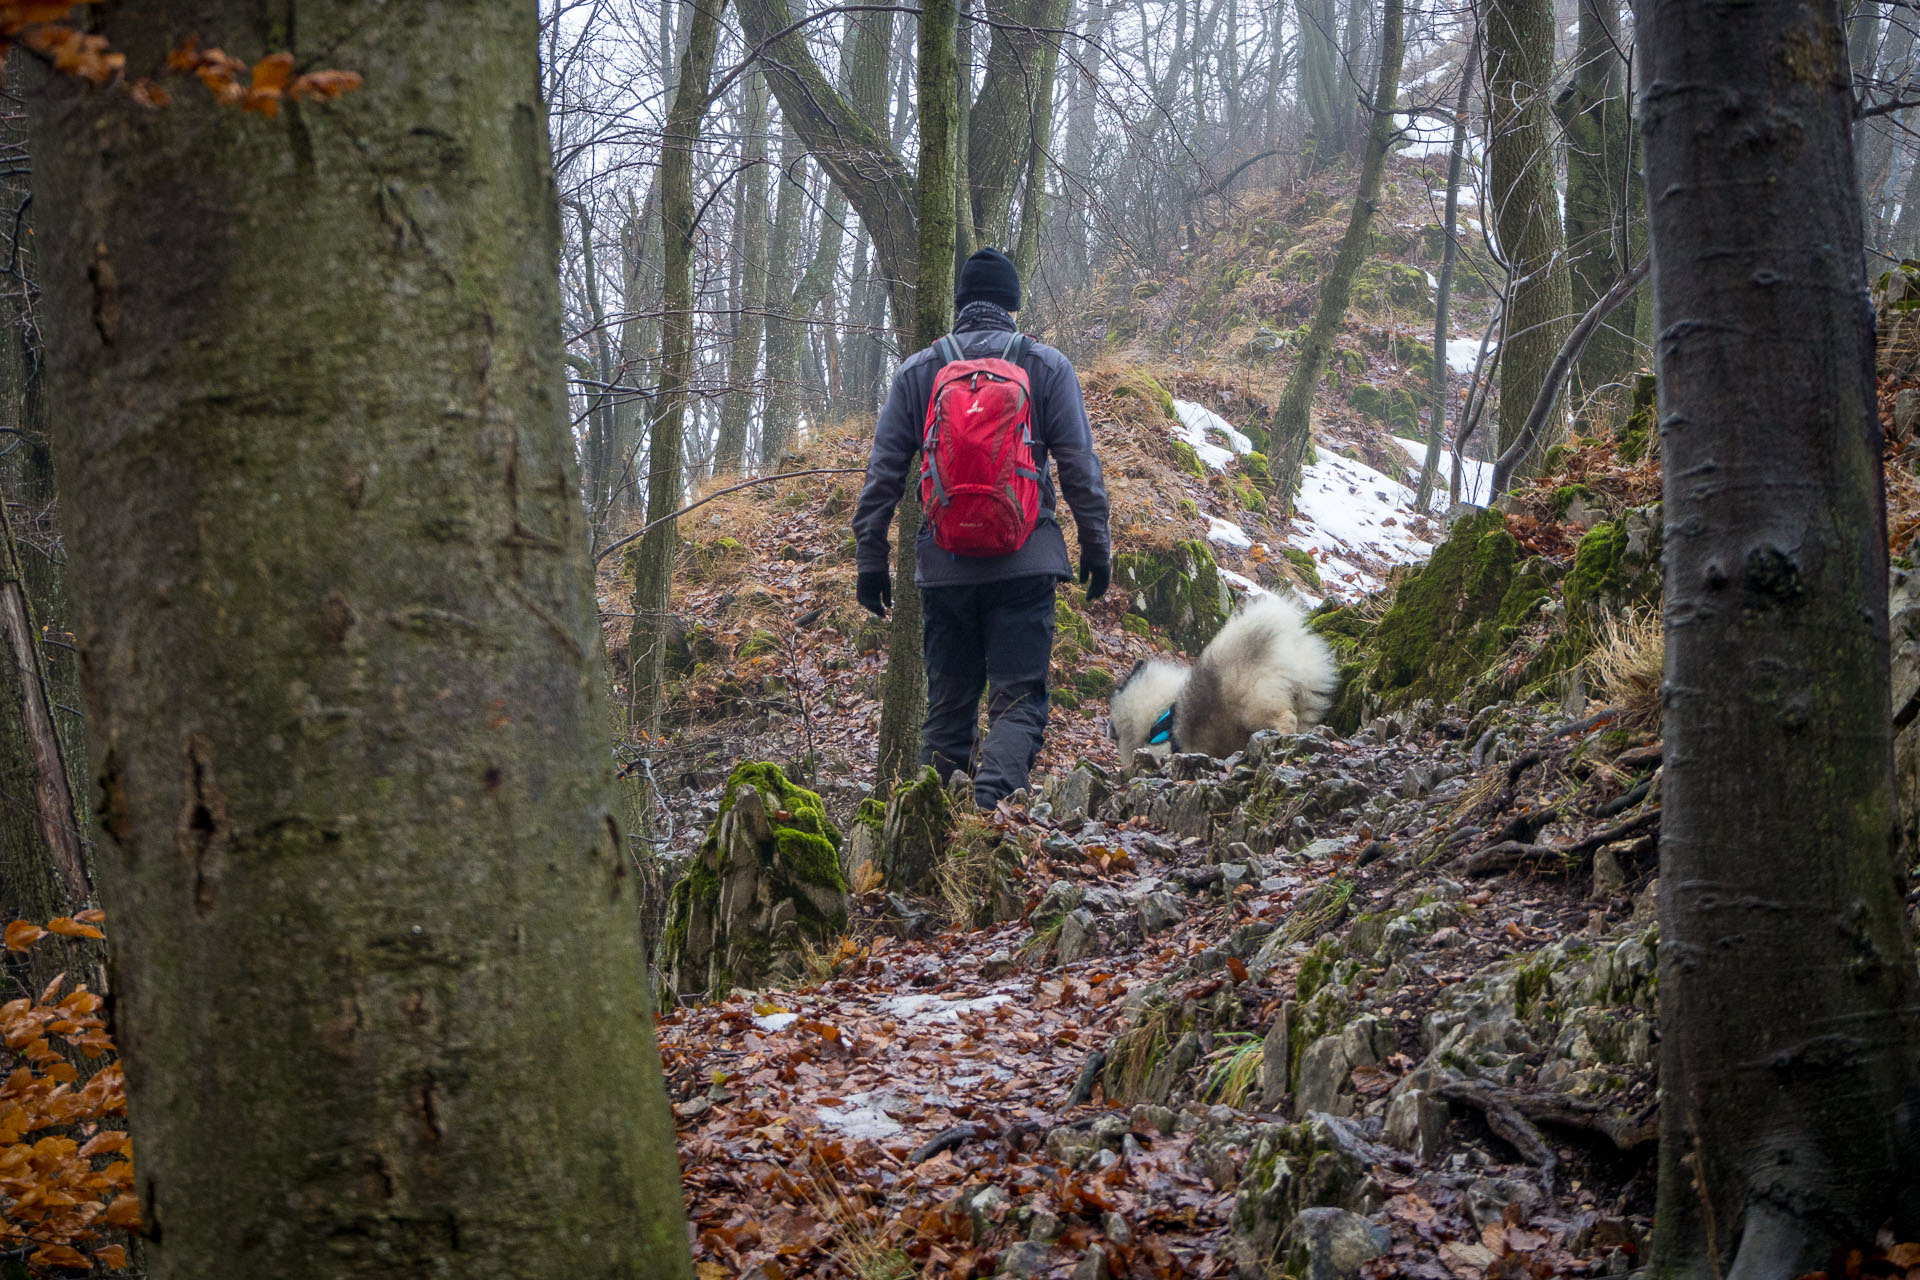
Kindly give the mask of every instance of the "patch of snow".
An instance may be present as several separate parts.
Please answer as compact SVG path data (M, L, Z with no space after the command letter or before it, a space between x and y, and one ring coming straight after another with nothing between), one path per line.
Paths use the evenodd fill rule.
M756 1027L767 1032L776 1033L784 1030L800 1019L800 1014L792 1012L780 1012L766 1015L755 1015L753 1021Z
M1219 415L1197 403L1176 399L1173 403L1179 424L1172 433L1192 447L1203 463L1213 470L1224 470L1237 454L1242 455L1253 452L1251 440ZM1222 447L1209 438L1209 432L1219 432L1228 442L1229 447Z
M1349 595L1377 590L1383 583L1367 565L1388 565L1423 560L1431 555L1435 546L1419 537L1410 526L1414 491L1373 468L1321 448L1318 461L1304 468L1291 543L1313 552L1321 567L1322 583L1334 594Z
M1463 459L1461 501L1483 505L1491 488L1491 476L1493 464L1468 458ZM1424 463L1426 448L1425 442L1410 438L1394 437L1395 441L1413 460L1417 467ZM1443 447L1438 460L1439 480L1451 479L1452 459L1451 451Z
M1446 358L1449 369L1456 373L1470 374L1476 365L1480 347L1480 339L1455 336L1448 339ZM1497 350L1498 342L1489 342L1487 348L1490 360Z
M1429 285L1429 288L1437 293L1439 283L1437 278L1431 271L1423 271Z
M1220 576L1231 586L1249 595L1261 595L1270 594L1269 590L1247 577L1223 566L1219 570Z
M1209 516L1209 528L1206 536L1208 540L1237 549L1246 549L1252 547L1252 539L1240 526L1218 517Z
M895 1017L924 1023L957 1021L961 1013L983 1011L1011 1001L1013 996L1005 994L994 994L969 1000L949 1001L937 994L898 995L885 1003L884 1010Z
M845 1100L840 1107L822 1106L815 1109L822 1124L837 1129L851 1139L883 1139L900 1133L903 1127L883 1110L864 1101L868 1095L856 1095Z

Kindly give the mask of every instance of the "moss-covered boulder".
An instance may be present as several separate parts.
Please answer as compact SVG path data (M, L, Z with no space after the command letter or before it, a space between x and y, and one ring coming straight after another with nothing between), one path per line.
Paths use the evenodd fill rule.
M1167 636L1173 644L1194 655L1220 630L1231 613L1231 597L1210 549L1203 540L1191 539L1164 550L1150 549L1123 553L1114 560L1114 580L1131 594L1130 612Z
M1411 393L1400 387L1381 388L1365 383L1358 383L1349 388L1346 398L1355 409L1378 421L1400 430L1414 433L1419 427L1417 405Z
M1363 310L1409 312L1431 314L1433 305L1430 287L1425 272L1402 262L1379 258L1363 264L1354 280L1352 297L1354 304Z
M1647 456L1656 443L1657 409L1656 379L1653 374L1641 374L1635 378L1630 410L1627 419L1616 437L1618 457L1624 462L1637 463Z
M793 784L776 764L745 762L734 769L724 788L720 812L684 878L671 891L659 962L672 993L718 999L737 986L759 986L797 978L804 972L804 949L829 946L844 934L850 904L839 858L841 834L826 815L819 795Z
M919 778L897 789L886 808L880 837L879 868L890 890L915 894L932 893L938 888L936 873L940 862L947 857L957 817L950 796L932 767L927 766Z
M1475 681L1496 664L1553 593L1550 568L1540 560L1522 560L1520 548L1499 510L1486 508L1462 517L1428 563L1404 577L1387 612L1375 624L1353 609L1323 608L1309 622L1334 650L1341 663L1342 690L1327 719L1338 731L1349 732L1378 709L1403 706L1426 697L1444 705L1473 685L1478 696L1504 696L1505 686Z
M1650 606L1659 600L1662 588L1662 513L1659 503L1627 511L1619 520L1595 524L1582 538L1563 587L1569 624L1593 626L1608 614Z

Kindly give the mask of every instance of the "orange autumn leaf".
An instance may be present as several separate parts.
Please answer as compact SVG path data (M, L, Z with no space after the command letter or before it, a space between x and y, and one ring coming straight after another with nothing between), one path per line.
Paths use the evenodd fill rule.
M291 75L294 59L290 53L280 52L268 56L255 63L252 69L252 89L256 92L280 90L286 85Z
M116 1269L125 1269L128 1265L124 1247L116 1244L102 1247L95 1251L95 1258L107 1266Z
M106 920L106 914L104 910L97 908L89 908L76 913L73 918L81 923L98 925Z
M7 949L13 951L25 951L47 935L47 931L29 922L16 920L5 927L4 940Z
M105 1215L105 1221L115 1228L126 1231L133 1231L139 1228L141 1219L137 1197L129 1193L123 1193L115 1198L108 1206Z
M62 916L49 921L46 927L48 932L68 937L98 939L104 938L104 934L98 929L90 925L81 923L72 918Z
M53 1244L42 1247L29 1257L28 1262L44 1266L57 1266L74 1269L91 1270L91 1262L76 1249L67 1245Z

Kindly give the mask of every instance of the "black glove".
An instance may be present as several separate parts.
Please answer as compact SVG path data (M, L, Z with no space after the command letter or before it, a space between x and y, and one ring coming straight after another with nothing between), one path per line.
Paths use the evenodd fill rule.
M1105 594L1110 584L1110 561L1106 556L1092 557L1083 555L1078 581L1086 585L1086 600L1090 602L1099 598Z
M883 569L863 570L858 573L856 588L856 598L861 605L876 616L884 618L893 602L890 570ZM1102 582L1104 588L1105 576L1103 571Z

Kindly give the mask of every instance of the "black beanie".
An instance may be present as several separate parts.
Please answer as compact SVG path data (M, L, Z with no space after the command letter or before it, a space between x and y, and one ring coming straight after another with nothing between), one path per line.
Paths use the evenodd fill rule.
M986 301L996 304L1010 312L1019 310L1022 299L1021 284L1017 270L1011 260L998 249L989 247L978 250L967 259L960 272L955 292L956 307L963 307L973 301Z

